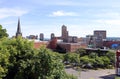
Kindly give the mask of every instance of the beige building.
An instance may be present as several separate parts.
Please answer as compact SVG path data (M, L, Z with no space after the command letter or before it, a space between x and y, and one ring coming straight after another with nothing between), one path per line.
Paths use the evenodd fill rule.
M64 24L62 27L62 31L61 29L62 32L62 36L61 36L63 40L63 42L68 42L68 35L69 37L68 33L69 34L67 30L67 28Z
M63 41L63 42L70 43L77 43L78 42L77 38L78 40L77 36L69 36L69 31L68 33L67 28L64 24L62 27L62 31L61 29L62 33L62 36L61 37Z

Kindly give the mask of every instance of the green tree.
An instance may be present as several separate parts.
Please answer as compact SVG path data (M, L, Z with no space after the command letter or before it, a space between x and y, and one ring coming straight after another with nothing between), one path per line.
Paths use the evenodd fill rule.
M99 55L95 52L91 52L89 55L90 58L95 58Z
M113 65L114 67L115 61L115 52L108 51L110 52L107 52L106 56L108 57L111 63L111 65Z
M0 47L1 51L0 49L0 79L1 79L6 76L7 72L8 72L8 68L7 68L9 64L9 60L8 57L9 59L9 54L7 50L3 48Z
M0 79L1 79L7 75L9 63L9 55L10 57L9 51L6 49L5 44L4 46L2 41L4 41L2 40L6 41L6 38L2 38L0 41Z
M8 35L6 29L4 29L3 30L2 25L0 25L0 38L7 37L8 37Z
M88 57L90 56L84 56L80 58L80 63L81 67L90 68L92 68L95 62L95 59L93 58Z
M64 57L64 62L69 62L71 64L76 64L74 65L79 64L80 64L80 58L79 54L75 53L74 53L69 52L65 54Z
M61 61L61 59L57 58L56 54L49 50L44 48L41 48L39 51L38 57L39 55L40 59L40 63L43 63L38 66L40 66L39 73L40 71L39 75L41 79L62 79L66 78L66 75L64 74L66 74L64 70L64 67Z
M73 76L70 76L65 72L63 62L62 64L62 59L61 55L58 55L58 53L52 51L45 48L44 47L38 50L33 48L33 42L31 42L25 39L23 39L20 37L11 39L6 38L2 38L0 42L0 74L0 78L3 79L3 78L6 79L77 79Z
M8 57L9 61L9 66L6 68L8 68L8 72L6 78L9 79L14 79L20 72L24 71L24 69L29 65L27 65L34 55L36 53L33 53L34 49L33 48L33 43L28 41L29 40L23 39L20 37L16 38L18 39L13 38L15 39L9 39L5 38L7 39L2 38L1 40L2 42L1 43L2 47L6 47L4 48L9 52L10 56ZM22 77L24 77L23 75Z
M80 48L76 50L76 53L80 54L80 57L85 56L87 54L84 48Z

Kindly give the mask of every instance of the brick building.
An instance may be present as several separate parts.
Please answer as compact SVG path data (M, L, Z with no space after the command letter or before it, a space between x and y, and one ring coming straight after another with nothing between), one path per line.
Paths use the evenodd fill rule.
M120 41L104 41L103 44L103 46L108 48L115 49L120 49Z
M46 47L48 46L48 42L44 41L34 41L34 48L38 49L39 48L43 46Z
M80 43L59 43L58 45L65 50L67 51L65 52L73 52L82 47Z

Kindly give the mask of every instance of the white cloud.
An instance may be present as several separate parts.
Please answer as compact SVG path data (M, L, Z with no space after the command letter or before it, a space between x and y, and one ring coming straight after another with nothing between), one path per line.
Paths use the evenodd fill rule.
M12 16L18 16L16 17L21 16L25 14L29 12L21 9L15 8L14 9L10 8L0 8L0 19L6 18Z
M51 12L53 13L48 16L78 16L78 14L74 12L66 12L61 10L59 11Z

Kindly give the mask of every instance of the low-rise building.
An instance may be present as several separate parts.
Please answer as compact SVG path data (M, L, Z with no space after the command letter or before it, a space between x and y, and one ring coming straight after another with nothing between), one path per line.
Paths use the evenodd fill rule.
M79 43L66 43L62 42L64 43L59 43L57 44L67 52L74 52L78 49L82 47L84 47Z

